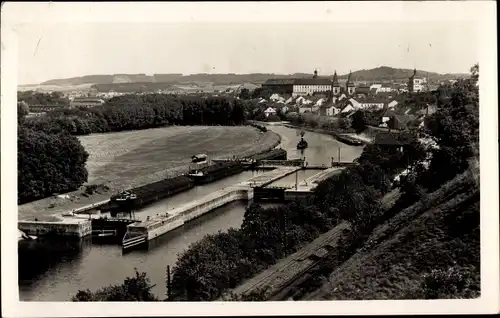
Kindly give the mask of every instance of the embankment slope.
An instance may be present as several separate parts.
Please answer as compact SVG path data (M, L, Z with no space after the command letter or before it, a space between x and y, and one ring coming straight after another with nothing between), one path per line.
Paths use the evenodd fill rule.
M480 280L479 267L480 248L479 235L479 188L475 173L468 171L449 182L426 198L403 210L383 224L377 227L361 249L331 273L326 283L318 289L306 295L302 300L361 300L384 299L463 298L479 297ZM459 271L463 285L456 290L448 282L439 286L439 282L433 288L434 296L430 296L423 286L426 275L438 269L446 277L450 277Z

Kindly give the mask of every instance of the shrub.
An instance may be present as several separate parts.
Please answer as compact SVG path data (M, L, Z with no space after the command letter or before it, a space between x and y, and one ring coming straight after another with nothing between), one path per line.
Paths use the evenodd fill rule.
M18 130L18 201L20 204L49 196L55 193L62 193L74 190L80 187L83 183L87 181L88 173L85 166L88 154L80 143L77 138L66 133L47 134L41 131L37 131L27 128L21 126Z
M146 273L139 273L135 268L135 277L127 277L121 285L112 285L96 290L98 291L93 292L89 290L79 290L76 295L72 297L72 301L76 302L99 301L158 301L157 297L151 292L151 288L155 285L151 285L150 281Z

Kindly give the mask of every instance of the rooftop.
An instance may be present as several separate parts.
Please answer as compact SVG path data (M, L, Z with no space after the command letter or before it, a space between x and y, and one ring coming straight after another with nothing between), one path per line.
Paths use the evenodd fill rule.
M73 102L77 101L78 102L103 102L103 100L99 98L91 97L75 97L73 100Z
M332 81L330 79L326 78L304 78L302 79L295 79L293 84L296 85L331 85L332 83Z
M415 140L415 136L414 135L410 133L386 132L379 132L375 137L375 144L382 145L390 145L392 146L407 145L411 143Z

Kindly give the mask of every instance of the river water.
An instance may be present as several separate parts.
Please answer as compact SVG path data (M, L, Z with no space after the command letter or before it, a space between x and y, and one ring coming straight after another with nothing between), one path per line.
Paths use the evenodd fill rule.
M95 290L104 286L122 283L125 277L134 275L134 269L146 272L155 286L152 291L162 299L165 294L165 273L167 264L173 267L179 254L207 234L211 234L226 230L232 227L239 228L242 222L247 202L233 202L187 224L151 242L150 247L147 251L138 251L122 254L121 246L113 245L92 244L91 238L75 243L60 243L47 246L37 242L23 243L20 248L19 283L21 301L68 301L78 290L85 289ZM280 126L268 126L283 137L281 147L288 151L288 159L305 158L310 165L330 165L333 156L337 161L340 149L340 161L350 161L361 155L362 147L353 147L340 143L330 136L310 132L306 132L304 138L310 146L303 152L296 149L296 144L300 138L298 130ZM192 189L156 203L137 213L138 217L160 213L210 193L249 179L263 172L253 171L246 171L237 175L209 184ZM313 175L308 170L298 176L299 182ZM295 175L285 181L295 183Z

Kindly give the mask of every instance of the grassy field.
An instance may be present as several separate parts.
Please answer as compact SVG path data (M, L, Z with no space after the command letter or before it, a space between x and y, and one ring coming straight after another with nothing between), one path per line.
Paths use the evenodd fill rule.
M124 189L153 182L185 172L190 161L190 156L200 153L206 153L210 159L252 153L266 150L275 146L280 138L276 135L269 132L264 134L249 126L239 127L231 127L215 126L211 127L189 126L172 127L115 133L97 134L80 137L81 143L89 153L87 168L89 175L87 184L103 184L109 187L109 190L94 194L89 197L82 196L81 190L70 193L70 199L48 198L19 206L19 218L28 219L37 216L59 213L85 205L95 203L109 198L110 194Z

